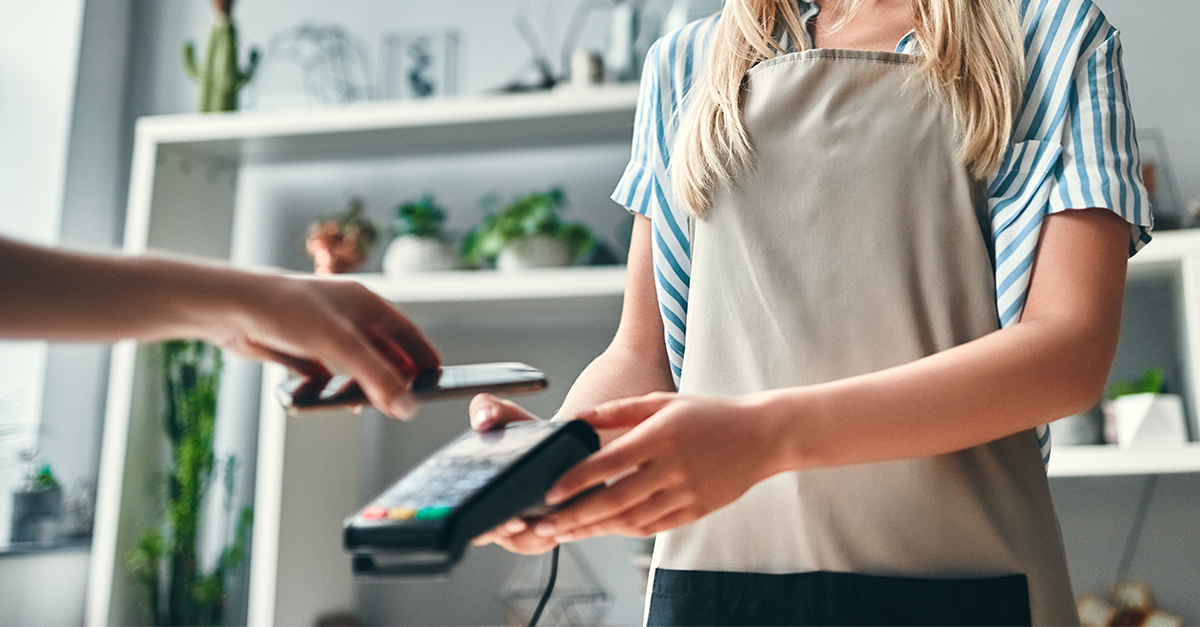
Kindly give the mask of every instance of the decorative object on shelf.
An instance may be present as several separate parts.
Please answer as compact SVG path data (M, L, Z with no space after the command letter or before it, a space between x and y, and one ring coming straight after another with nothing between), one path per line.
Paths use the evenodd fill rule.
M1182 399L1178 394L1162 394L1165 382L1165 373L1161 367L1153 367L1146 370L1138 380L1117 382L1111 388L1103 408L1105 419L1105 440L1124 448L1149 445L1162 445L1183 446L1188 441Z
M1103 426L1104 420L1099 405L1084 412L1077 413L1049 423L1053 444L1058 445L1095 445L1105 443Z
M499 89L503 92L521 92L551 89L562 79L554 70L550 63L542 44L542 40L532 25L530 4L527 0L519 5L513 19L513 25L528 48L531 56L529 63L536 72L536 78L531 82L527 82L521 79L514 79Z
M270 36L262 68L248 95L252 106L262 109L305 106L315 104L342 104L369 100L373 95L368 48L364 40L340 24L320 25L303 23Z
M359 198L351 198L346 211L339 215L319 220L311 224L308 230L305 248L314 261L314 270L316 274L339 274L353 272L362 266L373 249L378 239L378 229L364 214L363 201Z
M600 625L613 602L613 596L602 584L582 554L572 544L564 544L561 548L554 592L548 600L538 624L578 627ZM510 625L523 626L528 624L545 590L549 564L547 556L527 558L520 561L498 595Z
M570 85L574 88L582 88L598 86L604 82L604 62L600 55L586 49L576 49L571 53L570 72Z
M562 40L561 57L562 70L574 88L598 84L607 80L611 82L624 82L638 79L645 55L653 41L656 28L646 28L645 0L587 0L576 5ZM580 48L579 44L590 16L601 9L609 10L609 20L605 46L602 53Z
M1165 139L1161 131L1154 129L1138 129L1138 147L1141 159L1141 175L1151 202L1155 230L1173 230L1196 226L1183 202L1170 162Z
M237 521L233 541L221 552L211 573L202 573L198 541L204 500L212 481L216 465L213 442L222 359L219 349L198 341L171 341L161 345L166 394L166 408L163 424L170 446L172 466L166 473L167 518L165 530L153 529L146 531L126 556L126 563L142 590L150 620L156 625L217 625L222 623L226 601L226 577L245 565L245 548L253 518L251 508L242 509ZM224 466L226 490L230 489L235 461L229 457ZM226 498L226 515L230 516L231 500Z
M450 96L458 94L459 61L462 33L454 27L438 30L385 32L381 40L381 70L379 96L386 99L406 98L413 99Z
M479 267L487 263L495 263L500 270L564 266L576 263L595 246L596 239L584 225L575 223L563 223L556 212L566 202L562 190L555 189L544 193L534 193L518 199L501 212L488 214L478 226L465 237L462 250L464 262L470 267Z
M384 273L391 277L421 272L453 270L459 267L459 258L442 237L440 230L445 218L445 212L434 204L432 197L426 196L417 201L398 206L392 232L394 239L387 249L383 262Z
M1183 618L1156 609L1152 594L1147 583L1138 581L1126 581L1114 584L1110 600L1104 600L1092 594L1084 594L1079 597L1077 604L1081 627L1182 627L1184 623Z
M252 77L258 62L258 49L251 49L246 70L242 71L239 66L237 36L237 31L231 17L233 0L213 0L217 14L210 32L204 63L199 65L196 60L194 43L186 42L183 47L184 68L188 76L197 82L200 88L199 111L203 113L236 111L238 107L238 93Z
M604 65L609 82L624 82L639 79L644 51L639 50L638 44L644 0L613 0L614 5L610 19L610 25L604 57Z
M43 462L37 471L28 473L22 489L13 494L12 524L10 542L22 542L50 543L61 537L64 530L62 489L49 464ZM22 454L23 461L31 462L32 453Z

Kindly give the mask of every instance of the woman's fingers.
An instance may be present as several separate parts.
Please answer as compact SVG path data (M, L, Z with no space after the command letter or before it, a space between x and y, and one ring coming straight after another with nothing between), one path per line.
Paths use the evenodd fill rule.
M634 432L618 438L572 467L557 480L545 496L548 505L557 505L594 486L604 484L650 461L650 447L654 444L645 437L636 437Z
M650 394L603 403L590 410L579 413L575 418L587 421L594 429L614 429L627 428L635 426L664 407L675 399L679 395L673 393L658 392Z
M693 492L681 488L682 477L651 461L606 488L580 498L569 506L544 518L533 528L536 534L546 537L553 537L560 542L605 533L632 535L634 531L674 510L691 506L694 502Z
M472 545L479 546L494 543L514 553L527 554L540 554L552 549L557 543L552 539L542 537L532 533L527 522L519 518L513 518L472 540Z
M411 392L412 380L403 376L397 366L383 356L366 336L355 328L348 328L339 333L331 333L332 345L327 348L328 361L342 369L361 386L372 404L398 418L409 419L415 412L416 404Z
M537 417L514 402L488 393L476 394L469 406L469 414L472 428L479 431L484 431L501 428L508 423L538 419Z
M381 315L381 320L376 325L380 332L393 340L411 360L419 371L433 370L441 366L441 360L436 350L416 325L399 311L385 303L385 310Z

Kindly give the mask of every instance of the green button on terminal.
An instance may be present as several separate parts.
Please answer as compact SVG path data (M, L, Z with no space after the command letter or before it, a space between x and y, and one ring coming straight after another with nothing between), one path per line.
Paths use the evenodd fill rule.
M414 517L419 520L437 520L445 517L450 514L452 508L448 506L439 506L435 507L427 507L419 509Z

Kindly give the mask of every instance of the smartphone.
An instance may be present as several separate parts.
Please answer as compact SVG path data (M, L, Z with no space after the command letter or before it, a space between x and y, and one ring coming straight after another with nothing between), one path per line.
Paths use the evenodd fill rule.
M544 389L549 385L544 372L519 362L500 362L477 364L446 366L439 369L420 373L413 381L412 394L420 401L472 396L481 392L511 395L533 393ZM344 407L358 407L369 404L365 394L356 382L345 375L338 375L323 384L297 378L286 381L277 389L277 397L288 412L294 415L303 411Z

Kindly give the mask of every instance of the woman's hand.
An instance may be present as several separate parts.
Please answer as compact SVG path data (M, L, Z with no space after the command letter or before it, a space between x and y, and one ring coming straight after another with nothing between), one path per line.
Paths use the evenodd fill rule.
M534 535L530 530L528 522L520 518L514 518L479 536L473 540L473 545L480 546L493 542L514 553L527 554L540 554L552 549L557 543L552 540ZM481 431L486 431L501 428L510 423L537 419L538 418L512 401L500 398L491 394L483 393L475 396L472 400L469 410L472 428Z
M535 523L532 535L564 542L608 534L643 537L687 524L734 501L756 483L780 471L772 442L776 441L755 402L747 398L687 396L662 392L603 404L579 417L598 429L633 427L630 431L568 471L546 495L548 504L560 504L594 487L608 486L580 496L577 501Z
M537 521L512 520L479 538L476 543L495 542L518 553L541 553L559 543L608 534L642 537L687 524L735 500L754 484L778 471L771 445L773 439L753 401L741 398L682 396L671 393L654 394L606 403L578 416L598 430L632 428L567 472L546 495L548 504L559 504L579 496L564 508ZM473 410L475 424L498 425L519 414L477 399L480 411L495 409L495 420Z
M215 342L246 357L279 362L320 386L331 377L331 368L345 372L360 385L373 405L398 418L409 418L416 410L411 392L412 379L418 371L439 368L440 360L434 348L415 325L388 303L356 282L289 278L265 275L248 275L253 288L244 306L237 308L231 324L215 331Z

